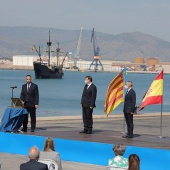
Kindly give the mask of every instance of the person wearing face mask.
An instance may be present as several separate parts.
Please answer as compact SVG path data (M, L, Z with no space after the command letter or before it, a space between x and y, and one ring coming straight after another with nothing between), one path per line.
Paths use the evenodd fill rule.
M93 112L93 108L96 107L95 103L97 94L97 90L96 86L92 83L92 77L90 76L86 76L85 79L85 84L82 96L80 105L82 108L82 114L84 126L83 132L82 130L80 133L92 134L93 122L92 114Z
M126 138L133 138L133 127L134 129L133 120L133 115L135 111L136 101L136 94L132 87L133 87L133 83L131 81L127 81L125 87L127 90L125 96L124 104L124 108L123 110L127 126L127 134L126 134L121 137Z

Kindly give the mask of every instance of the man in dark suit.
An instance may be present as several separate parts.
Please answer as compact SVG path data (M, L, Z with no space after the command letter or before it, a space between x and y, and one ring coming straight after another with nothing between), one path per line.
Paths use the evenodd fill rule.
M93 108L96 107L95 102L96 100L97 90L96 86L92 83L92 77L90 76L86 76L85 78L85 82L86 84L83 91L81 102L80 106L82 107L84 128L80 133L92 134L93 122L92 114L93 112Z
M36 110L38 107L39 101L39 97L38 86L36 84L32 83L32 79L30 75L27 75L26 78L26 85L25 83L22 87L20 98L24 103L24 105L27 110L30 114L31 120L31 132L34 132L36 125ZM28 116L27 114L24 119L22 131L25 132L27 132Z
M127 90L125 95L124 108L123 110L127 126L127 134L121 137L126 138L133 138L133 127L134 129L133 120L133 115L135 111L136 101L136 94L132 87L133 85L131 81L127 81L125 87Z
M20 170L48 170L48 166L45 164L38 162L38 161L40 154L39 149L36 147L32 147L29 151L28 158L29 156L30 161L26 163L21 164L20 166Z

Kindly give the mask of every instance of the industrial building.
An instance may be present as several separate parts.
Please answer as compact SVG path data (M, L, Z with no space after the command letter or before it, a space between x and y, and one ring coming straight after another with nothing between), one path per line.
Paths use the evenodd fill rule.
M38 56L26 55L16 55L18 56L13 56L13 65L16 66L33 66L33 62L38 60L39 57Z
M126 61L121 61L105 60L101 60L101 62L103 66L104 71L115 72L119 72L124 67L128 67L126 68L130 71L159 71L163 69L164 69L165 73L170 73L170 63L166 62L160 62L158 58L149 58L145 59L142 57L135 57L134 60L134 62ZM13 66L28 66L33 67L33 62L38 61L39 61L39 57L38 56L28 55L16 55L18 56L13 56ZM88 61L80 59L78 61L77 59L76 66L81 70L89 70L90 65L92 61ZM64 69L68 69L66 70L72 69L75 64L75 63L71 58L69 55L68 57L66 57L64 62L63 65ZM55 65L57 62L57 58L55 57L51 57L50 61L52 65ZM62 63L64 56L60 56L58 59L58 63L59 65ZM43 61L44 63L48 63L48 57L46 56L42 56ZM100 66L98 66L98 70L100 71L102 70Z
M15 55L17 56L13 56L13 65L16 66L33 66L33 62L37 61L41 61L40 60L38 56L30 55ZM56 59L57 61L56 57L51 57L50 62L52 65L56 65L54 64L57 63ZM42 62L44 63L48 63L48 57L46 56L42 56ZM64 57L60 56L58 60L59 60L58 62L60 65ZM69 58L65 59L68 60L68 59Z
M28 55L16 55L18 56L13 56L13 65L16 66L33 66L33 62L40 60L38 56ZM121 70L121 66L119 66L120 62L123 66L126 62L126 64L130 64L132 62L126 61L115 61L105 60L101 60L102 63L104 68L104 71L117 71ZM76 64L77 67L82 70L88 70L91 63L91 61L79 60L78 60ZM67 57L66 58L63 65L64 68L68 68L69 69L73 67L75 62L69 59L71 58ZM56 62L57 64L56 57L51 57L51 61L50 61L52 65L55 65ZM60 56L58 59L58 64L60 65L63 60L64 56ZM44 63L48 63L48 61L47 57L43 56L42 58ZM98 69L101 70L100 66L99 65Z

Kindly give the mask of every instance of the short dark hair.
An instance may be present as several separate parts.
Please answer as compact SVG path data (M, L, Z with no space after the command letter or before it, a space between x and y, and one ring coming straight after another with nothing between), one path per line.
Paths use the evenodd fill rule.
M131 81L126 81L131 84L131 88L133 86L133 82Z
M92 83L93 80L91 76L90 76L86 76L85 78L89 79Z
M31 77L31 75L26 75L27 78L28 76Z

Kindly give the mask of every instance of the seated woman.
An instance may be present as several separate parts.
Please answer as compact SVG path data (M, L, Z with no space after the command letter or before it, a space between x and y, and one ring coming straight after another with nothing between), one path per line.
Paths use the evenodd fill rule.
M128 167L128 159L123 157L124 153L126 148L125 145L121 144L115 144L113 148L114 154L115 152L115 157L111 159L108 160L108 165L111 166L120 168L124 168L127 169Z
M53 160L57 163L58 167L58 170L62 170L61 161L59 153L55 152L54 146L54 142L52 138L50 137L48 137L45 142L44 146L44 150L41 152L40 153L40 159L49 159Z
M139 157L135 154L131 154L129 157L129 163L128 170L140 170L140 161Z

